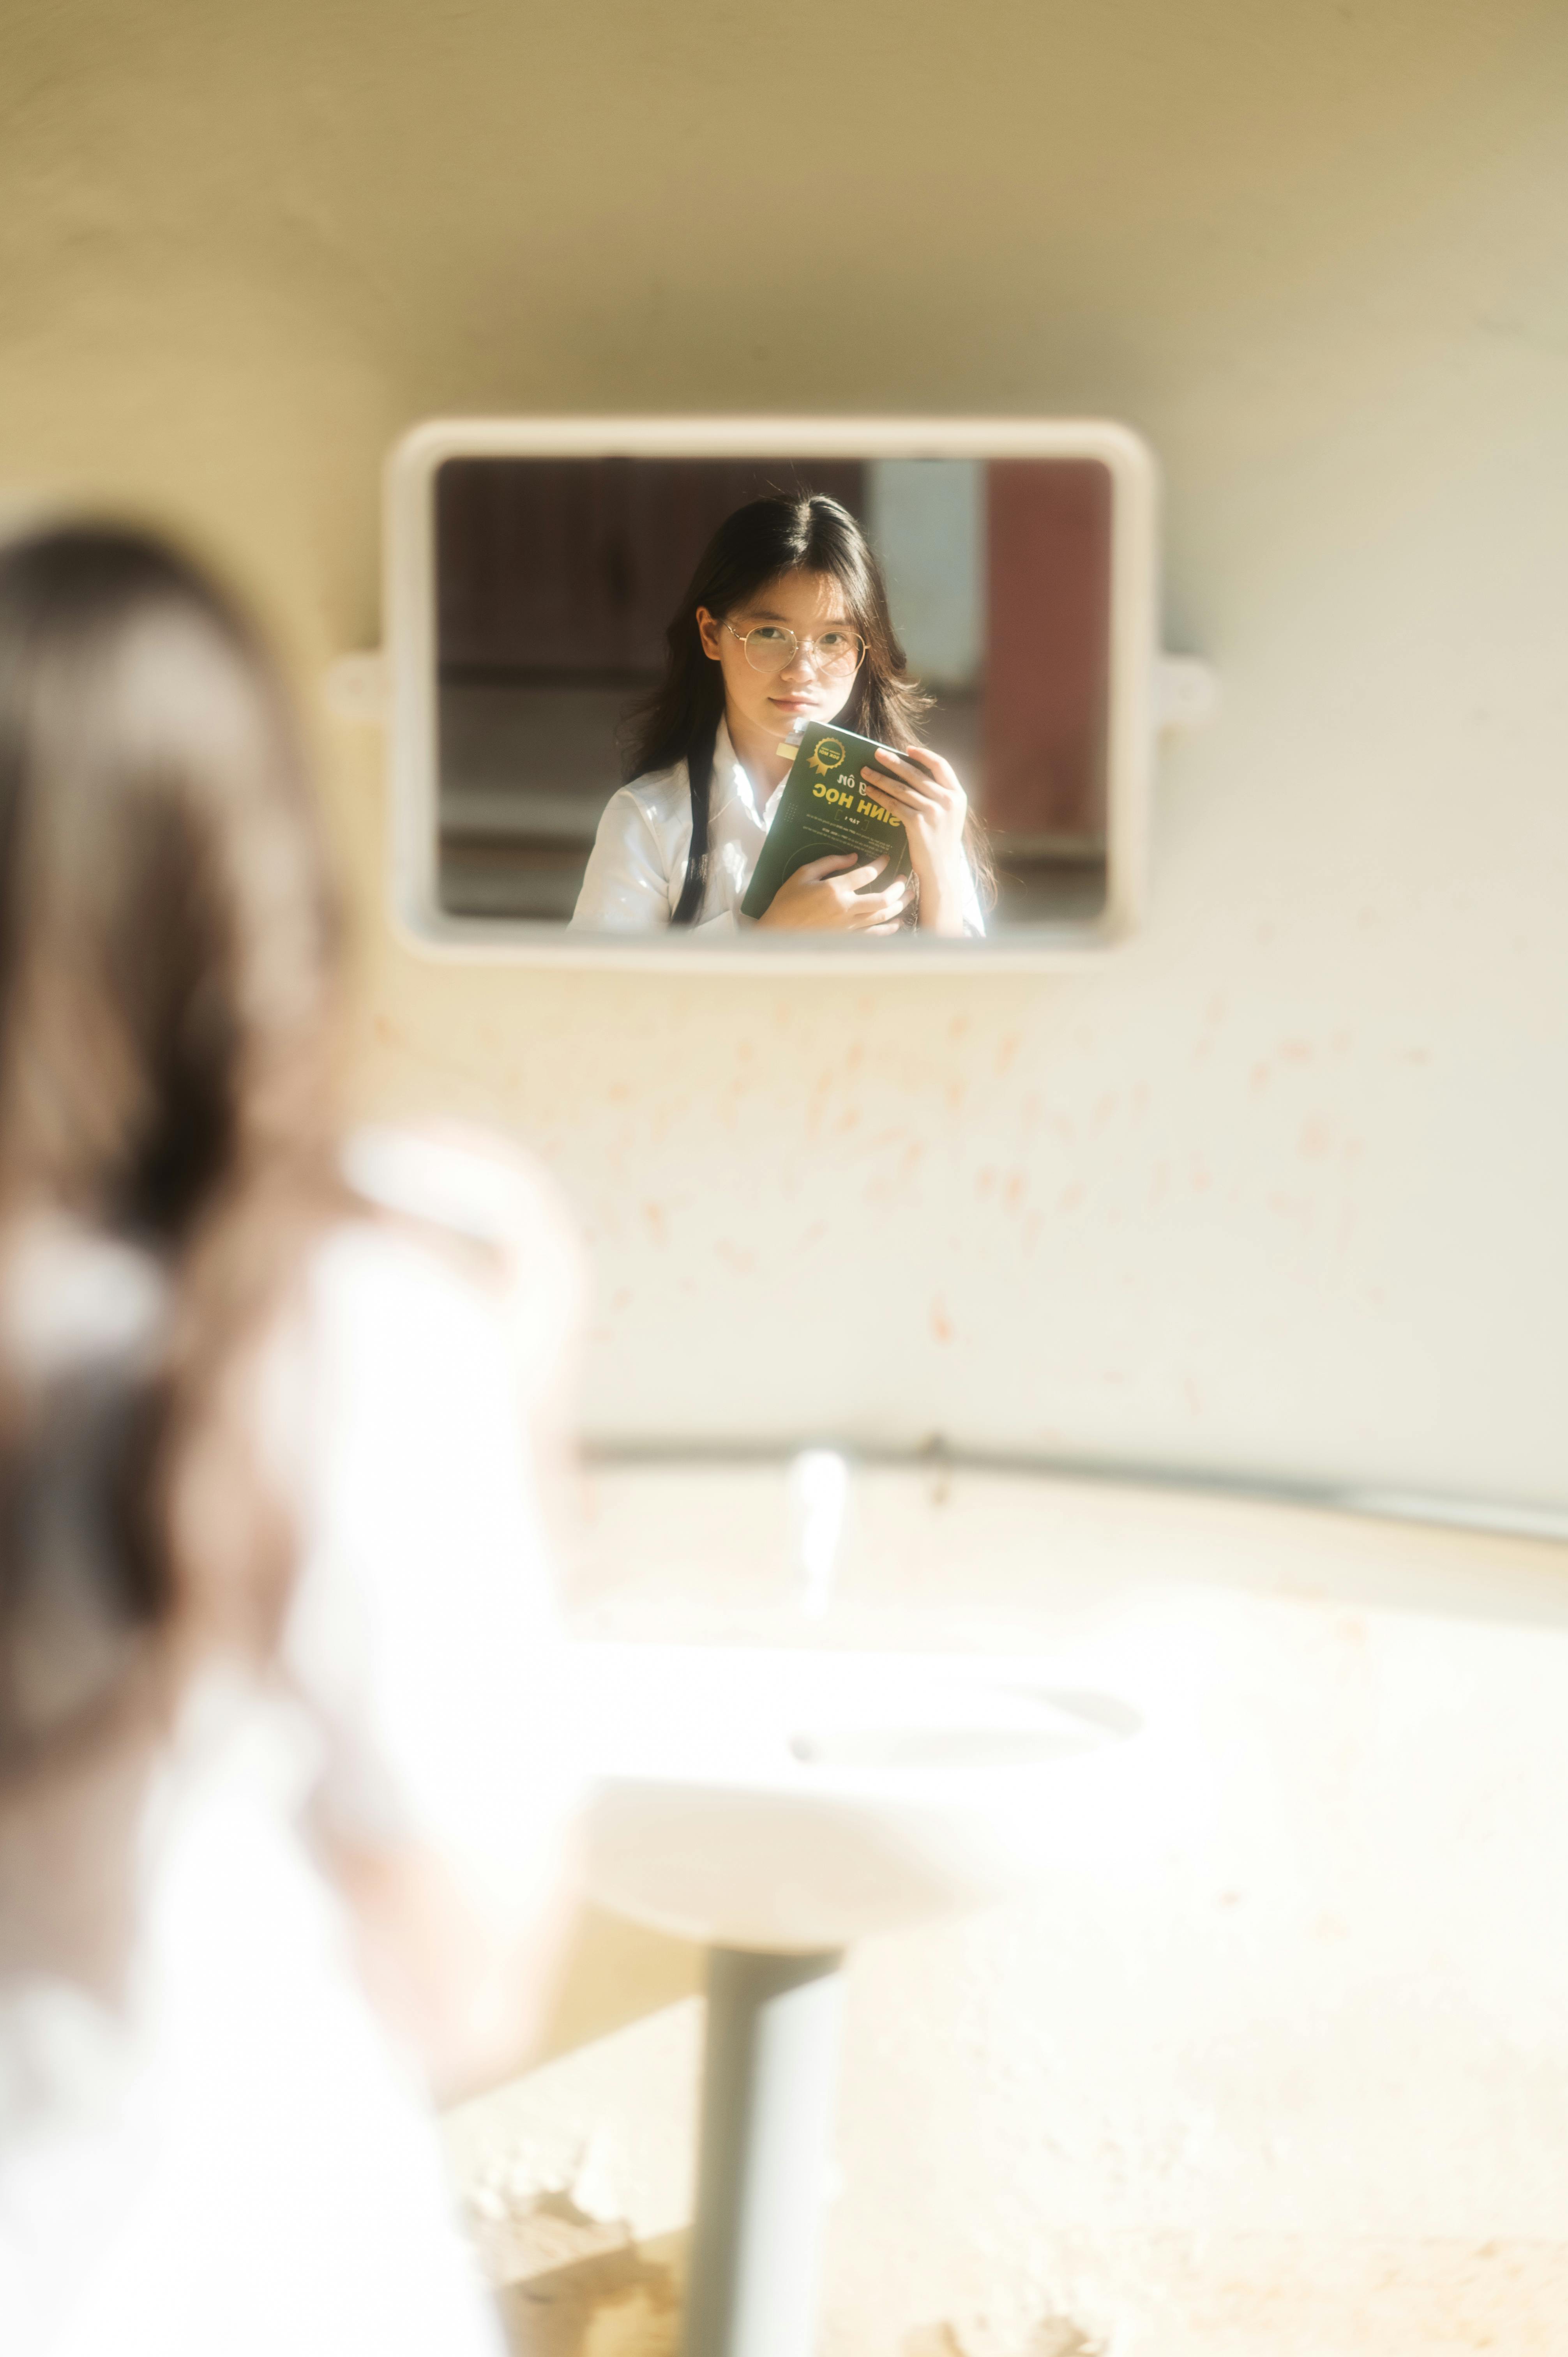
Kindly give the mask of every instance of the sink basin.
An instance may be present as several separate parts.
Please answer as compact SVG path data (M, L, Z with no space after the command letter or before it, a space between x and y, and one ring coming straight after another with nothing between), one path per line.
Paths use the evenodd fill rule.
M608 1909L709 1947L697 2211L683 2321L682 2357L808 2357L814 2341L815 2298L846 1951L860 1937L1026 1889L1052 1854L1052 1835L1091 1754L1136 1732L1138 1717L1109 1697L1067 1686L1051 1664L1026 1658L798 1645L649 1641L577 1643L578 1717L593 1786L586 1832L588 1889Z
M1137 1732L1137 1715L1104 1695L1065 1688L1048 1663L1023 1659L780 1647L584 1642L577 1647L583 1732L594 1790L587 1833L589 1889L600 1903L644 1923L713 1946L780 1953L840 1950L867 1933L997 1900L1030 1885L1049 1855L1052 1813L1064 1805L1063 1765Z

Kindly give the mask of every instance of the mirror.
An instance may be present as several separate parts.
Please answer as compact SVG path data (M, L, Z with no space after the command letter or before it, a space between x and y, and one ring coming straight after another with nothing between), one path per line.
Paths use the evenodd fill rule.
M398 897L403 918L426 941L615 953L640 950L882 955L929 950L933 937L907 924L895 934L781 933L735 916L690 930L669 922L686 869L679 844L649 892L654 918L631 931L583 880L607 806L635 765L635 713L657 692L667 663L667 632L714 533L749 500L822 494L847 511L882 567L893 630L929 705L918 733L961 780L994 870L993 903L952 947L1091 946L1128 929L1141 896L1154 626L1154 475L1147 451L1124 429L1102 425L581 420L440 422L417 429L394 454L389 479L389 585ZM756 797L749 840L722 856L753 864L777 778L740 780ZM689 824L689 791L682 771L669 805ZM840 726L856 727L854 702L839 705ZM812 687L818 656L799 656Z

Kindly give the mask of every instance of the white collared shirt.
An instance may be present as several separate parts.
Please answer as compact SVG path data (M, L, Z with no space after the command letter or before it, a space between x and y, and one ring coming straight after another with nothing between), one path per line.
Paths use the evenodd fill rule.
M571 924L575 929L615 932L643 931L669 927L683 889L692 833L690 782L685 760L639 778L613 795L601 817ZM756 790L734 749L723 720L715 740L709 816L709 862L704 894L692 931L693 937L725 941L751 927L740 906L782 795L782 780L760 808ZM965 909L965 931L981 937L985 927L972 877Z

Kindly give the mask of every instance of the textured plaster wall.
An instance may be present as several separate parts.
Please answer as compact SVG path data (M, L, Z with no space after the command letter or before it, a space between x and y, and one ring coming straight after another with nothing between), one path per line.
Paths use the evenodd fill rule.
M371 734L330 739L331 787L363 922L363 1099L391 1105L458 1097L536 1139L591 1226L603 1277L588 1410L601 1434L786 1432L807 1426L1275 1469L1560 1500L1568 1122L1563 1095L1568 802L1562 791L1568 573L1568 18L1530 0L1066 5L807 0L791 10L293 0L245 10L193 0L11 0L0 38L0 478L140 500L206 536L269 600L307 672L377 633L377 471L384 446L413 417L447 409L806 406L1101 411L1139 425L1167 468L1169 638L1219 665L1224 716L1165 763L1151 926L1109 973L866 986L435 971L381 926L380 749Z
M601 1434L845 1432L1137 1456L1563 1501L1568 806L1568 18L1553 0L803 0L789 11L594 0L562 9L485 0L9 0L0 23L0 485L103 495L181 522L267 601L305 678L377 634L379 460L405 424L440 410L714 406L1100 411L1142 428L1166 468L1168 640L1219 666L1222 716L1164 764L1150 927L1110 969L1067 978L776 984L435 969L392 942L380 917L382 792L374 737L319 725L360 931L356 1092L376 1106L456 1104L510 1121L542 1147L593 1232L602 1281L587 1402ZM1220 1831L1199 1854L1175 1837L1128 1882L1087 1862L1036 1914L888 1943L860 1964L831 2323L835 2349L1074 2357L1097 2342L1180 2357L1563 2349L1560 1641L1370 1622L1254 1599L1214 1638L1224 1676L1203 1730ZM602 1938L592 1958L607 2018L680 1995L686 1960ZM653 2263L619 2279L631 2346L669 2335ZM560 2346L610 2347L590 2302Z

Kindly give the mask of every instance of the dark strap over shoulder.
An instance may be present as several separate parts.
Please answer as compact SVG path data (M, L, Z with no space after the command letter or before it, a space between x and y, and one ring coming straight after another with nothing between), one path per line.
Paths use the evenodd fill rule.
M682 890L671 919L672 925L694 925L704 899L708 877L711 793L717 726L716 718L703 728L690 748L687 759L692 812L692 832Z

